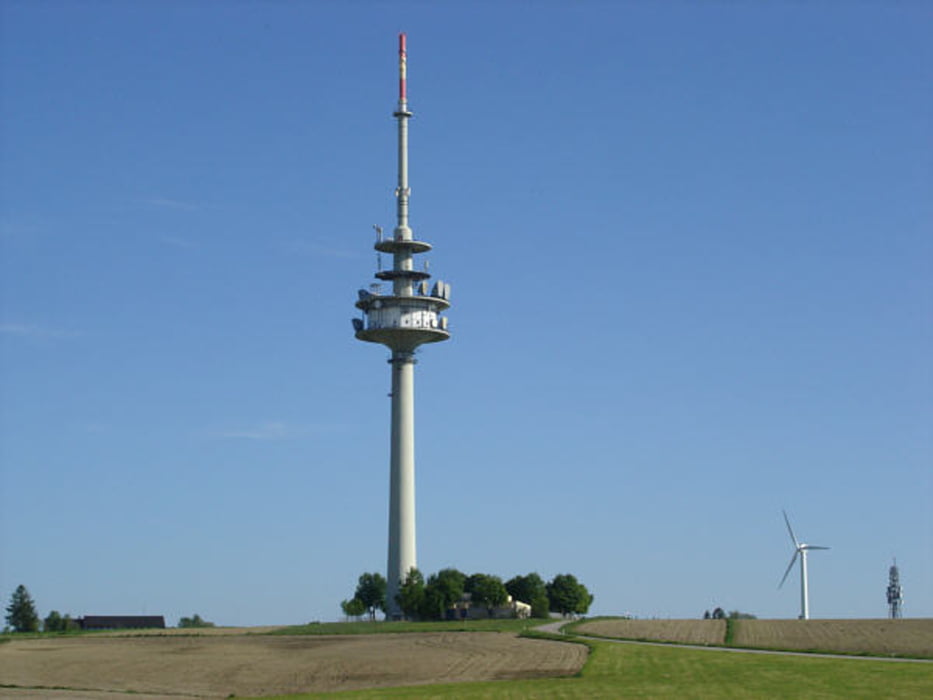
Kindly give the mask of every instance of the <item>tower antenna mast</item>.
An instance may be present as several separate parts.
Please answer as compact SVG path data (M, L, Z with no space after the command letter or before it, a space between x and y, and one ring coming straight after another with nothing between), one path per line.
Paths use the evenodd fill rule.
M398 174L395 192L397 221L391 237L378 236L374 249L393 255L392 270L377 270L375 278L392 282L392 293L384 295L361 289L356 306L364 317L352 319L356 338L385 345L389 348L392 381L389 522L387 581L387 619L401 619L404 615L395 597L410 570L416 567L414 448L414 354L419 345L449 340L447 317L440 315L449 308L450 285L438 280L428 292L429 272L414 270L413 256L432 250L429 243L415 239L409 221L408 142L408 120L413 116L408 107L407 82L407 38L403 32L399 37L399 95L397 108L393 114L397 121L398 157Z
M887 600L889 608L889 618L896 619L902 618L903 593L899 577L899 570L897 566L895 557L892 565L889 570L889 584L887 588Z

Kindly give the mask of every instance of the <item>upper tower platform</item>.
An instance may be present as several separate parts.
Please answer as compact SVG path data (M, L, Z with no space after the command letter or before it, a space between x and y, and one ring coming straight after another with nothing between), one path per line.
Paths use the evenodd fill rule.
M398 179L395 191L397 222L391 237L382 238L381 232L374 246L376 250L393 255L392 269L376 271L375 278L392 283L392 294L385 294L361 289L355 306L362 311L362 318L353 318L356 338L364 341L384 344L395 352L410 354L421 344L447 340L450 336L447 326L447 318L440 314L450 307L450 285L438 280L431 286L427 281L431 276L427 271L414 269L414 256L432 250L430 243L414 239L408 216L410 191L408 180L408 121L412 116L407 104L407 58L405 33L399 35L399 99L397 108L393 114L398 124Z

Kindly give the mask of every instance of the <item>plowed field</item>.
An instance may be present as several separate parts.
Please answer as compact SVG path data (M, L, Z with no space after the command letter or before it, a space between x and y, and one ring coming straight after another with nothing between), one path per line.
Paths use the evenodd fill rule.
M0 689L0 697L114 699L113 691L137 693L140 698L167 696L219 698L235 695L265 695L463 681L532 678L571 674L581 669L588 651L581 645L520 638L508 633L425 633L318 637L246 635L105 637L95 635L17 640L0 645L0 682L15 688ZM27 688L70 689L28 692Z
M933 657L933 619L853 619L843 620L738 620L735 628L733 646L810 651L815 650L831 652L860 653L875 655L897 655Z
M576 628L577 633L624 639L707 645L723 645L727 626L724 620L641 620L609 619L589 622Z
M737 647L799 651L813 651L884 656L891 655L933 658L933 619L912 619L782 620L743 620L733 620L733 638L730 646ZM710 645L724 645L726 628L725 620L640 620L604 619L585 623L576 627L575 632L619 639Z

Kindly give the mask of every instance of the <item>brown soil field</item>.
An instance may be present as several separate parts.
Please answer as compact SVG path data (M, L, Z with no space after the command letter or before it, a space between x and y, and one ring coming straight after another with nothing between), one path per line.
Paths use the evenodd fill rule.
M574 630L580 634L592 634L600 636L634 640L641 640L706 645L722 645L725 639L726 625L724 620L636 620L612 619L610 620L596 620L579 626Z
M933 619L872 619L812 620L739 620L735 626L733 645L787 650L820 651L878 655L895 655L933 657Z
M189 636L174 635L112 636L93 635L44 639L14 640L0 645L0 682L13 688L0 689L0 697L57 698L72 700L113 700L130 691L141 700L171 697L225 698L231 694L259 696L303 692L321 692L402 685L543 677L573 674L583 666L588 651L581 645L522 638L506 633L439 633L332 636L278 636L217 634Z
M844 620L733 620L733 638L731 646L798 651L816 651L884 656L892 655L933 658L933 619L848 619ZM577 627L576 633L624 639L709 645L724 645L726 625L724 620L636 620L608 619L588 622Z

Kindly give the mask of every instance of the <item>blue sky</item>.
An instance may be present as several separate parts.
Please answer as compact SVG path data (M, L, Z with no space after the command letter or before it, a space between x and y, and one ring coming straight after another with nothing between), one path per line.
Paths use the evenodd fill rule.
M933 11L928 3L608 3L7 2L0 9L0 598L24 582L43 613L191 615L234 626L335 619L361 571L385 571L389 422L387 352L352 338L355 291L374 280L373 224L394 225L396 35L408 32L413 230L434 245L430 271L453 285L450 342L424 348L416 372L419 566L428 573L452 565L467 572L575 574L595 593L593 613L692 618L717 605L772 618L797 616L797 578L776 589L793 550L780 513L786 507L801 539L833 548L809 559L813 617L881 617L891 557L900 563L907 617L933 616L933 236L933 92Z

